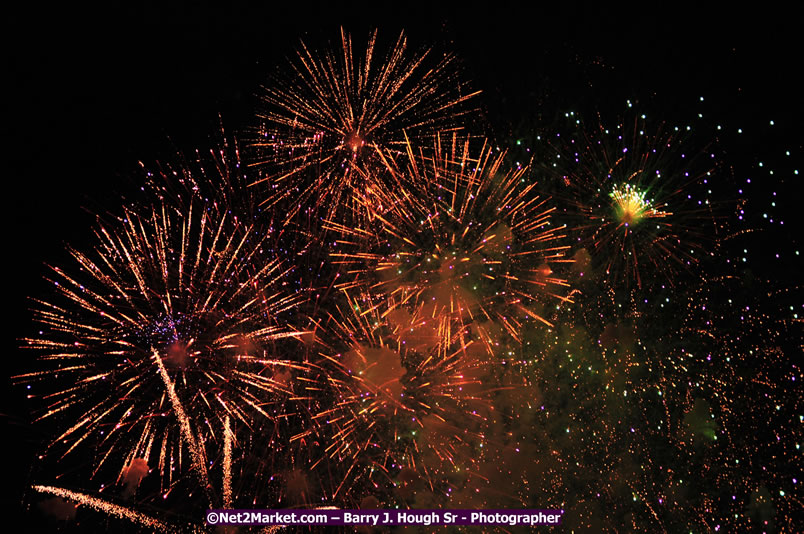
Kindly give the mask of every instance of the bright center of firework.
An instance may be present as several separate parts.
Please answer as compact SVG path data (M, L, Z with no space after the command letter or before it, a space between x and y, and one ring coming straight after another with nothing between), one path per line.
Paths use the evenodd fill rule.
M168 344L166 350L165 359L176 367L184 368L187 364L190 358L190 352L187 343L179 340Z
M357 130L355 130L347 134L344 139L344 147L356 154L365 144L365 140L363 138Z
M650 201L645 199L645 193L640 191L628 184L616 186L610 195L614 202L614 206L617 219L623 224L627 226L636 224L645 217L647 212L651 210Z

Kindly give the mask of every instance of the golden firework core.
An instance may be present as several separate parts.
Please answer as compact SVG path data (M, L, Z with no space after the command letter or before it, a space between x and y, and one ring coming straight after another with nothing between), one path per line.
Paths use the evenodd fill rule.
M345 136L344 141L344 146L350 150L354 153L356 153L365 145L365 141L358 131L353 131Z
M650 201L645 198L645 193L640 191L628 184L622 184L614 188L610 195L614 202L614 206L616 217L622 224L629 225L634 225L653 212Z

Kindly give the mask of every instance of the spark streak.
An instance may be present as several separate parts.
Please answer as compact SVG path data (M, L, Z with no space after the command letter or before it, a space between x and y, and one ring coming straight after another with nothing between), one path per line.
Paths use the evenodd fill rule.
M174 528L163 522L139 512L92 496L58 487L49 486L35 485L33 489L42 493L47 493L73 501L79 504L84 505L109 515L121 518L156 531L170 533L179 531L179 529ZM192 532L204 532L204 530L193 528Z

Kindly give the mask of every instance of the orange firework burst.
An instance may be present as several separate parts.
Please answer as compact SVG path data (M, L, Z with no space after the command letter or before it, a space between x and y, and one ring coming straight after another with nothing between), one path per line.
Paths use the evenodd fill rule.
M327 216L342 208L351 209L354 198L374 199L386 189L377 151L392 148L403 149L407 137L420 137L434 130L456 128L456 121L471 110L463 104L476 93L467 92L457 76L454 56L448 54L431 63L430 52L408 55L406 37L402 33L384 60L377 60L376 31L371 35L364 55L355 58L350 35L341 30L341 49L317 55L303 43L292 66L295 77L275 79L262 96L268 110L259 116L265 123L253 145L256 165L269 165L267 205L272 205L284 198L290 198L289 216L303 209L323 209Z
M717 164L711 152L686 153L688 129L659 127L652 134L642 115L631 124L623 122L610 129L600 124L594 131L588 132L582 129L575 135L556 137L552 162L544 166L546 171L557 178L562 192L558 195L569 202L568 220L579 232L579 244L586 250L582 254L591 260L591 269L601 268L609 278L639 287L657 280L671 282L675 269L694 265L706 251L706 227L713 227L716 210L711 201L712 176Z
M388 489L395 487L400 477L413 477L425 481L433 488L446 471L453 467L458 457L469 458L467 437L478 437L489 402L481 378L490 371L482 352L474 349L469 330L447 316L437 318L412 316L388 301L373 305L367 295L355 300L345 293L346 303L320 324L320 336L327 344L321 343L318 367L323 373L313 388L325 387L331 399L312 414L311 431L321 436L323 444L322 458L315 465L325 459L334 459L343 470L331 489L330 499L348 493L354 484L367 484Z
M193 201L186 212L161 205L149 210L127 210L124 217L112 224L101 223L96 231L97 245L91 254L70 250L79 267L74 275L53 266L54 300L35 300L34 315L42 329L37 337L24 339L25 346L41 353L42 369L16 378L29 384L32 395L47 402L42 418L62 418L75 411L82 415L50 445L66 447L66 454L85 441L101 449L95 472L111 459L117 464L157 466L162 475L163 489L181 471L183 461L206 483L207 457L224 438L231 421L246 425L272 417L269 406L292 393L293 385L284 375L302 372L304 365L275 356L277 340L301 334L282 325L281 314L295 305L296 299L282 293L283 268L277 263L264 260L265 239L225 214Z
M570 261L563 258L566 247L560 243L563 228L551 225L552 208L535 193L535 183L528 181L528 168L521 165L509 170L504 169L504 156L485 144L476 157L471 157L468 141L461 145L453 136L451 149L444 151L438 142L432 155L414 154L411 147L403 158L389 158L389 168L399 181L409 183L409 189L398 191L387 212L379 217L382 223L377 235L367 239L365 232L329 222L328 227L339 231L344 235L333 257L350 268L349 279L340 285L342 289L360 287L372 292L390 295L407 308L423 316L438 317L446 315L474 324L490 353L497 343L493 331L505 332L517 340L523 323L531 318L550 325L547 303L560 301L566 283L552 271L556 263Z

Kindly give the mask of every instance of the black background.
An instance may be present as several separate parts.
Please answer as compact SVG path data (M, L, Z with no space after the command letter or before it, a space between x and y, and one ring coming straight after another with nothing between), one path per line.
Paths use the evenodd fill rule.
M547 121L569 109L622 109L627 98L648 102L653 112L672 120L690 115L705 95L707 112L716 121L756 133L733 141L727 149L736 172L754 167L757 157L777 157L782 148L802 154L800 72L802 45L796 15L769 7L755 13L671 3L649 12L613 11L571 3L560 7L499 2L434 7L412 2L324 4L266 2L257 7L229 6L45 7L17 7L4 14L5 155L3 159L3 213L7 335L3 365L9 376L25 371L28 354L18 349L18 338L32 332L26 297L42 292L46 263L65 264L64 244L81 249L91 245L92 213L118 209L121 195L137 190L137 162L168 158L175 149L206 148L222 113L226 126L234 130L251 124L260 83L295 50L301 37L314 46L337 41L341 24L351 33L357 47L376 26L386 44L405 28L412 48L431 46L459 54L465 75L482 94L480 100L487 129L499 138L518 133L528 121ZM31 425L22 390L5 380L2 415L8 471L5 484L12 510L21 512L38 499L25 490L32 482L34 456L48 439L44 429ZM769 252L798 238L802 225L795 220L798 183L782 182L780 211L791 210L785 233L767 234L762 242ZM800 273L800 262L783 266L775 275L795 277ZM778 123L774 130L766 128L770 119Z

